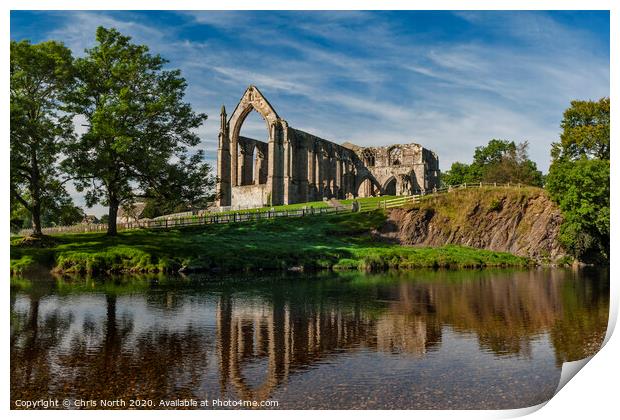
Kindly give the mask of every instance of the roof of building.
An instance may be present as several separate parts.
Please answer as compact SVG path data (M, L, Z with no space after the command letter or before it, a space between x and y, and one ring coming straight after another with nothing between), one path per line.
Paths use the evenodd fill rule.
M117 217L128 217L138 219L140 219L146 207L146 202L136 202L129 206L121 206L118 211Z

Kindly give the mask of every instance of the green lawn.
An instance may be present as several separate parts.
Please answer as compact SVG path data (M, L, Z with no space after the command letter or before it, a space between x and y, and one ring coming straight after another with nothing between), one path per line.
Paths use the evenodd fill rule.
M23 272L38 266L64 273L130 272L172 272L183 268L187 270L211 270L225 272L293 269L355 269L372 271L424 267L456 267L516 266L529 264L527 260L507 253L495 252L456 246L446 246L438 248L415 248L379 242L371 234L371 230L384 224L385 214L380 211L370 212L285 218L167 230L140 230L124 231L112 239L101 233L55 235L57 244L50 248L32 248L17 245L20 239L14 239L11 248L11 271L15 273Z
M285 205L269 206L252 209L240 210L231 210L223 212L217 212L212 214L248 213L265 212L272 210L278 211L293 210L298 210L304 208L325 208L330 207L329 201L312 201L314 202L309 202ZM398 197L396 196L391 196L383 195L385 196L368 197L352 199L337 200L344 205L349 205L353 203L353 201L357 201L361 204L374 203Z

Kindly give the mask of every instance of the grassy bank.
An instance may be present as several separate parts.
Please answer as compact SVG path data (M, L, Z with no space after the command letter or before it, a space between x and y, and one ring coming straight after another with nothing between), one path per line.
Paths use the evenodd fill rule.
M406 247L377 241L370 232L385 222L385 214L377 212L275 219L244 223L205 226L172 230L138 230L121 232L117 237L108 237L101 233L54 235L56 244L48 249L17 245L19 240L14 240L11 247L11 271L17 273L40 267L63 273L133 272L172 272L180 270L194 271L207 270L224 272L291 269L354 269L376 271L388 269L432 267L491 267L528 265L528 260L506 253L488 251L456 246L429 248Z

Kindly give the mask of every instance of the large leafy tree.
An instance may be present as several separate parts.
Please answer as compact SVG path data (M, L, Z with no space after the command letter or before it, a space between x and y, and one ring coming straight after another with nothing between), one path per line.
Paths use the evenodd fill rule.
M72 58L70 50L60 43L53 41L32 44L28 41L12 41L10 47L10 188L12 202L24 208L30 216L34 237L42 235L42 214L44 207L55 207L61 198L66 198L66 193L58 180L58 169L57 160L64 143L73 137L73 127L71 115L65 112L63 102L73 85Z
M565 246L578 260L586 262L597 262L609 259L610 225L610 155L609 149L610 139L610 102L608 97L597 101L572 101L570 107L565 111L561 126L563 130L559 141L552 145L552 160L546 184L551 196L559 205L565 218L561 232L561 238Z
M85 196L88 206L99 202L108 206L108 235L115 235L118 207L131 205L137 197L149 193L174 195L182 193L183 175L207 170L199 154L188 158L188 148L199 144L199 137L192 131L201 125L208 116L195 113L189 104L183 102L186 85L178 70L164 70L166 60L158 55L151 55L147 46L133 44L130 37L124 36L116 30L99 27L96 32L96 46L86 51L86 56L75 61L78 83L72 101L72 110L86 118L86 132L70 145L64 167L78 179L76 186L79 191L87 191ZM205 193L203 187L196 194Z

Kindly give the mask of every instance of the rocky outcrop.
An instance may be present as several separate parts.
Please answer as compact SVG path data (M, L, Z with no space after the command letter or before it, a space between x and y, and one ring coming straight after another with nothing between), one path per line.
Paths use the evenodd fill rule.
M528 257L542 263L554 263L567 254L558 240L562 217L559 209L548 197L544 190L536 188L484 188L480 189L456 191L426 199L411 208L390 210L385 224L378 233L383 238L406 245L435 246L454 244L512 253L516 255Z

